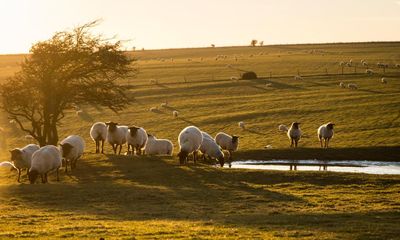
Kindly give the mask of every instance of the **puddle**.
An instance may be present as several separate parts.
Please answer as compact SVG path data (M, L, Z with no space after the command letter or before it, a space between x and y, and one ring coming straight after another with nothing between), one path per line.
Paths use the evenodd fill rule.
M321 171L344 172L358 173L377 174L400 174L400 162L367 161L362 161L346 160L340 161L304 160L270 160L266 161L256 160L248 160L244 161L236 161L232 163L232 168L250 169L273 170L279 170L286 171L290 170L305 171Z

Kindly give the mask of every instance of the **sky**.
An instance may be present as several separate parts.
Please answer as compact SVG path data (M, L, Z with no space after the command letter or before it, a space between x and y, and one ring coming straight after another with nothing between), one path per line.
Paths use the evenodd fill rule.
M123 46L130 49L134 46L138 49L182 48L191 47L205 47L214 44L218 46L227 46L248 45L252 39L263 40L265 44L311 43L376 41L400 41L400 0L210 0L0 0L0 54L15 53L27 53L34 42L48 39L57 31L67 30L82 24L98 19L103 19L94 32L126 41Z

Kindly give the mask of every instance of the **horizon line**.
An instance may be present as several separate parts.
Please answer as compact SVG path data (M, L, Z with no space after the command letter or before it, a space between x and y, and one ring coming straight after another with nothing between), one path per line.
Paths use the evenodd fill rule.
M283 43L265 44L261 46L259 45L254 46L248 45L224 45L212 47L211 44L208 46L180 47L162 48L147 48L149 49L143 48L139 49L131 50L126 49L121 51L130 52L155 51L168 50L173 50L194 49L217 48L224 48L247 47L261 47L284 46L288 46L311 45L319 45L342 44L349 44L382 43L400 43L400 40L378 41L380 40L376 41L363 41L335 42L317 42L311 43L313 42L307 43ZM21 55L27 55L31 53L27 52L20 52L18 53L0 53L0 56Z

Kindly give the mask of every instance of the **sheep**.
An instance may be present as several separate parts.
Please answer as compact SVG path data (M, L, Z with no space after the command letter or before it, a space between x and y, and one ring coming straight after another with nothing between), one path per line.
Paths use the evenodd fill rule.
M294 75L294 80L303 80L303 78L301 76L297 75L295 77Z
M244 122L243 121L239 121L241 122L238 122L238 126L243 130L245 130L246 127Z
M338 64L343 67L345 64L346 66L346 63L342 61Z
M150 134L147 134L148 138L147 142L145 146L145 150L144 150L146 155L167 155L172 156L173 152L173 145L171 141L167 139L158 139L154 136Z
M28 174L29 180L31 184L34 184L38 176L41 175L42 183L46 183L48 182L47 178L47 174L51 171L56 170L57 181L59 181L59 169L62 165L62 158L60 150L55 146L51 145L47 145L34 152L32 156L31 166Z
M72 172L72 169L76 168L76 163L78 159L80 159L84 152L85 148L85 143L83 139L80 136L76 135L71 135L61 141L59 145L60 145L60 149L63 159L65 159L65 172L68 172L68 164L69 162L70 166Z
M161 109L162 108L164 108L168 106L168 101L166 101L160 104Z
M178 117L179 113L178 111L174 110L172 113L173 117L176 117L174 118Z
M333 128L335 124L330 122L329 123L322 125L318 128L317 132L319 141L320 141L321 147L321 148L323 147L328 148L328 145L331 138L333 137L334 133ZM322 139L324 142L324 147L322 141Z
M203 140L203 136L199 128L198 128L194 126L188 126L181 131L178 137L178 141L180 148L178 155L181 164L187 163L187 159L189 154L193 153L193 158L194 164L196 164L197 156L197 152L199 149L201 145Z
M358 85L354 83L350 83L346 86L350 89L353 90L357 90L358 89Z
M387 82L386 78L382 78L381 81L382 84L387 84Z
M128 153L130 153L130 149L132 146L132 156L135 152L136 149L136 155L140 155L142 154L142 150L145 146L148 140L148 136L146 131L142 127L133 126L128 128L128 131L126 135L126 139L128 146Z
M126 135L128 131L128 126L118 126L118 123L116 123L111 121L105 123L107 126L107 141L112 147L115 155L117 152L118 145L120 147L119 149L119 153L117 154L121 154L122 146L122 145L126 143Z
M18 173L18 176L17 181L20 182L21 170L23 169L27 169L27 174L29 173L29 169L31 166L31 162L32 156L34 152L40 149L39 145L33 144L29 144L22 148L16 148L12 150L10 150L11 156L12 167L16 169Z
M238 80L239 78L235 76L231 76L230 79L231 80Z
M371 69L366 69L365 73L366 71L366 75L367 74L371 75L375 72Z
M360 63L364 63L365 61L363 58L360 62Z
M219 146L215 141L208 133L204 132L202 132L203 138L203 140L200 147L200 151L203 153L203 157L204 161L205 159L206 154L209 158L213 158L217 159L221 167L225 166L224 165L224 154L221 150Z
M157 107L152 107L148 110L151 112L157 112L158 111Z
M223 150L227 150L229 153L229 160L228 158L229 163L228 163L230 168L233 158L232 156L233 152L237 150L238 148L239 140L239 136L234 136L236 135L231 136L223 132L218 132L215 137L215 141Z
M278 130L282 132L287 132L288 131L288 127L285 125L281 124L278 126Z
M267 145L263 148L268 149L273 149L272 145Z
M342 82L340 82L339 85L341 88L346 88L345 84Z
M106 140L107 136L107 125L103 122L97 122L93 124L90 130L90 135L93 141L95 141L96 147L96 153L99 153L100 151L100 141L101 143L101 153L104 153L104 141Z
M150 79L149 82L151 84L158 84L158 81L155 79Z
M349 63L346 63L347 68L348 67L352 67L352 63L351 62L347 62Z
M28 143L33 143L35 140L33 136L29 134L27 135L25 135L24 138Z
M298 143L302 135L302 132L299 127L300 123L298 122L293 122L287 132L287 135L290 140L291 140L291 144L290 147L292 147L294 146L296 149L298 145Z
M398 68L400 68L400 64L398 64L394 65Z
M368 67L368 63L367 62L363 62L362 64L364 67Z

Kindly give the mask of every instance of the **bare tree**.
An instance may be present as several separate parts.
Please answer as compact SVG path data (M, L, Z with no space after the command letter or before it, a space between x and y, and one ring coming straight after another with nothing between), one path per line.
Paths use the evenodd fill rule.
M58 125L63 118L66 110L76 104L83 104L87 103L107 107L114 111L120 110L129 102L129 98L124 92L124 88L115 81L120 79L134 76L137 72L132 60L122 51L120 42L113 43L97 35L92 35L89 31L99 23L95 21L75 28L71 31L56 32L53 37L48 40L34 44L21 66L21 70L0 86L0 93L2 102L1 107L8 114L9 118L15 120L21 129L34 137L41 146L49 144L57 145L58 139Z
M263 46L264 45L264 41L260 41L259 44L259 46Z
M251 40L251 46L255 47L258 41L256 39L252 39L254 40Z

